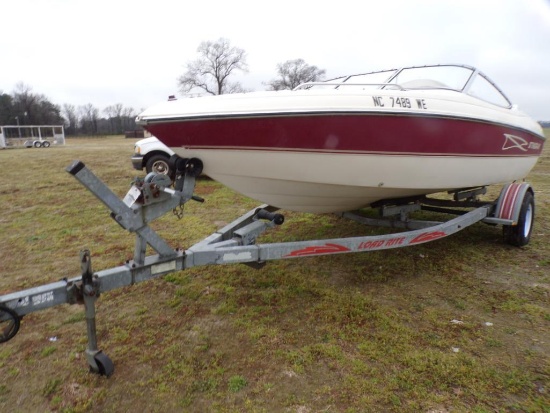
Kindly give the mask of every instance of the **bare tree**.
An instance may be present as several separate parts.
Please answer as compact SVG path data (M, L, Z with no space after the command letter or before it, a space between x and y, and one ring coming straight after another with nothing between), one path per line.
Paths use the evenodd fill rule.
M123 110L123 105L120 103L118 103L112 106L115 116L120 118L122 116Z
M34 110L37 104L38 100L38 96L32 92L32 86L20 82L16 84L15 89L13 93L13 102L15 109L18 114L21 114L19 120L21 124L34 124Z
M11 96L0 91L0 124L3 125L13 124L15 120L14 113L13 103L13 99Z
M67 129L68 134L76 135L78 127L78 117L76 109L74 105L70 104L64 104L63 107L62 112L65 119L65 125Z
M136 115L135 110L131 107L122 108L122 105L120 108L121 110L120 114L122 121L122 128L125 130L132 130L136 128L135 119Z
M120 103L115 104L107 106L102 112L107 116L109 122L110 128L109 133L113 133L118 134L123 132L122 123L122 119L121 117L123 109L123 105Z
M281 64L277 64L277 72L279 77L266 83L270 88L270 90L276 90L293 89L302 83L319 81L323 79L326 71L318 68L315 66L309 65L302 59L296 59L294 60L289 60Z
M97 134L98 130L99 110L90 103L77 107L80 113L81 121L81 128L84 133L91 134Z
M194 61L187 64L187 70L178 80L178 84L182 93L189 93L192 89L197 88L204 90L207 94L216 95L243 92L246 90L237 82L230 82L228 79L230 75L239 70L247 73L246 54L244 50L236 47L232 47L227 39L221 38L214 42L210 41L202 42L199 46L197 50L201 57Z
M116 116L114 108L112 105L110 105L103 109L103 112L107 117L109 124L109 133L114 133L116 126L115 124L116 120L115 118Z
M48 100L45 95L33 93L30 86L21 82L16 85L12 102L14 111L20 124L57 124L62 122L59 107Z

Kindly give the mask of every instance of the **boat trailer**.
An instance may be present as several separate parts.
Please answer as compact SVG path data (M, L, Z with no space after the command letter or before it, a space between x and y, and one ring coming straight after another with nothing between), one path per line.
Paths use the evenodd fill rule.
M184 204L191 200L202 202L203 199L194 195L195 181L202 171L202 162L197 159L182 159L175 155L171 161L173 176L150 173L144 179L137 178L122 201L80 161L76 161L65 169L110 209L112 218L123 228L136 235L133 259L120 266L97 272L93 272L89 250L80 251L81 274L75 277L0 296L0 343L10 340L18 333L21 318L27 314L63 304L84 304L88 341L85 353L91 372L110 377L114 371L114 365L110 358L97 347L95 303L102 293L174 272L205 265L242 263L258 269L271 260L356 252L363 252L417 245L446 237L480 221L493 225L503 225L504 238L511 244L521 246L529 242L534 216L534 191L528 183L514 183L504 186L498 198L492 202L479 201L478 196L486 193L485 187L467 189L454 192L454 200L441 200L422 197L379 202L371 206L379 210L381 218L369 218L357 212L342 212L341 216L367 225L384 226L401 229L406 231L381 235L263 244L257 244L256 240L264 231L284 223L284 218L274 207L263 205L250 211L186 250L173 249L149 226L150 222L172 210L181 219ZM424 210L456 215L453 219L443 222L410 219L409 213ZM156 251L156 255L146 256L147 244Z

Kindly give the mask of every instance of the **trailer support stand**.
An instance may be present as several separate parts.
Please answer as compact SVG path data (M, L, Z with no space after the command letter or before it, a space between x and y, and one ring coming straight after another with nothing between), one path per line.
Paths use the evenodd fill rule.
M88 344L85 355L91 371L108 377L112 375L114 371L114 365L110 358L98 348L97 343L96 319L95 302L99 297L100 293L100 282L98 278L93 275L91 263L91 259L89 250L82 250L80 254L82 273L82 282L81 289L85 310L85 315L87 328Z

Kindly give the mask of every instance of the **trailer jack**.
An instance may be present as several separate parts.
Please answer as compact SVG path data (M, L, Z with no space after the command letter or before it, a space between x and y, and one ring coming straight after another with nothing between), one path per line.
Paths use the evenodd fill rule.
M100 284L98 278L93 276L90 253L88 249L80 252L82 275L81 293L84 304L88 339L88 346L85 353L91 371L108 377L112 375L114 371L114 365L110 358L97 347L97 341L95 301L100 297Z

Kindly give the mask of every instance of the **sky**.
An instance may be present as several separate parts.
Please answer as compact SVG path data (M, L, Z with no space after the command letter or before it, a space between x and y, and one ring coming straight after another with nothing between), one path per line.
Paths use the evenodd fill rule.
M66 103L78 106L90 103L102 110L107 106L119 103L139 111L179 93L176 79L185 72L186 64L198 58L197 48L201 42L228 39L231 45L245 50L249 72L232 77L249 90L266 90L265 83L277 77L277 64L299 58L326 71L326 78L411 65L458 63L474 66L490 77L518 107L537 120L550 120L550 0L340 0L336 2L301 0L258 1L254 0L3 0L0 10L0 91L11 94L20 82L31 87L33 93L45 95L51 102L61 106Z

